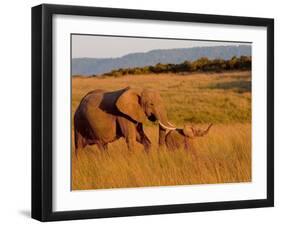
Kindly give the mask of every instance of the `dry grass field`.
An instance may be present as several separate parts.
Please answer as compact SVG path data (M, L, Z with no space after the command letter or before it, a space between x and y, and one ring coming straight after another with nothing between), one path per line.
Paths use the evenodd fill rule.
M149 154L144 152L140 144L134 152L129 154L124 140L120 139L110 144L107 154L100 152L96 146L88 146L80 152L77 159L74 153L74 139L72 139L72 190L154 186L200 184L220 183L243 182L251 181L251 71L238 72L181 75L172 74L127 76L121 77L90 77L86 78L72 77L72 115L73 115L82 97L88 92L95 89L117 90L127 86L136 87L143 87L157 89L165 102L169 120L178 127L182 127L185 122L200 126L204 126L210 123L214 124L207 136L193 140L191 147L193 151L176 150L174 151L158 150L157 146L158 132L157 124L149 122L145 125L145 132L152 141L153 148Z

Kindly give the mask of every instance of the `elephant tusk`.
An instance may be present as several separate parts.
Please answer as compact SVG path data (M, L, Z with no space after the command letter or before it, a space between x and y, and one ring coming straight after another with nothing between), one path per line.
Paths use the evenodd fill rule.
M163 124L159 121L160 126L164 128L164 129L171 130L175 130L177 128L173 127L168 127Z
M169 122L167 122L169 126L176 128L176 126L175 126L168 121Z

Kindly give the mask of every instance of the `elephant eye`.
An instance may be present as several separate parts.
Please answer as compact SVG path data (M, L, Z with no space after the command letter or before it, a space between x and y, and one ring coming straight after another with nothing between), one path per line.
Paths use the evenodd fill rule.
M150 103L150 106L154 106L154 104L152 103Z

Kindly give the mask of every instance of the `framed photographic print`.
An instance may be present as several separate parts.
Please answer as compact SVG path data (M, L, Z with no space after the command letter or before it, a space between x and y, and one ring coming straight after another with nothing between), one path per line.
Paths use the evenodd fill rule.
M43 4L32 8L32 217L41 221L47 221L128 216L245 208L268 207L274 205L274 96L274 19L194 14L183 13Z

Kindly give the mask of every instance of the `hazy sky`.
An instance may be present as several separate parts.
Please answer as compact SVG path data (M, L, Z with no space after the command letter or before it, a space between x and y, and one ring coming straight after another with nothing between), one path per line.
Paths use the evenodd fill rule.
M109 58L120 57L130 53L141 52L146 52L155 49L161 49L184 48L206 46L233 45L238 45L243 43L224 42L202 41L180 40L155 39L143 38L114 37L104 36L82 35L72 35L72 58L88 57L97 58Z

